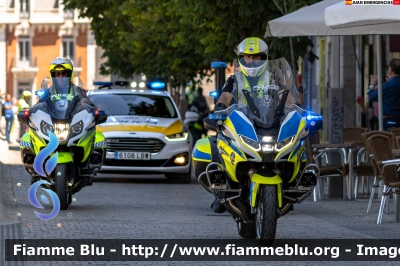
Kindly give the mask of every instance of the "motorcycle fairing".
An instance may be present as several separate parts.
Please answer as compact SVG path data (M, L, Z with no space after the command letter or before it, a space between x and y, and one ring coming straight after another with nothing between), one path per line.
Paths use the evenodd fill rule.
M238 149L232 147L235 147L228 142L230 141L226 141L221 138L218 138L218 140L217 145L221 155L221 157L224 163L225 168L228 174L233 181L238 182L238 180L236 176L236 171L238 163L247 161L246 157L242 157L243 155L239 153L238 154Z
M253 158L248 158L249 161L261 161L262 159L257 151L244 142L240 136L250 139L250 141L257 142L258 144L258 139L253 127L250 121L241 112L233 111L227 118L224 122L223 131L226 137L232 136L228 140L224 140L230 143L231 148L235 149L237 154L243 158L246 158L245 154L249 155ZM221 133L217 136L220 138ZM240 152L241 149L244 153Z
M78 147L82 147L84 151L84 155L81 161L82 162L86 161L88 158L92 150L94 140L95 136L95 131L93 130L87 132L87 136L82 137L79 141L77 145Z
M73 162L73 159L70 152L58 152L58 157L57 164L65 164L71 162ZM54 156L54 155L55 154L51 155Z
M261 184L272 185L276 185L277 187L278 205L280 209L282 206L282 190L281 185L282 181L281 176L277 175L271 177L267 177L259 175L260 174L254 173L251 178L250 189L250 194L249 192L251 205L254 209L256 206L257 198L259 186Z
M302 140L305 136L303 136L303 132L307 132L307 123L306 118L301 116L298 112L294 111L288 113L283 122L280 129L277 141L278 143L284 141L285 139L292 138L290 143L286 144L278 153L275 158L275 162L290 161L293 159L298 152L302 152L304 146Z
M194 161L205 162L211 162L212 156L211 145L207 137L202 139L198 140L195 145L193 150L192 157Z
M107 146L106 142L105 137L103 134L103 133L96 131L95 140L95 147L98 148L104 148L104 150Z

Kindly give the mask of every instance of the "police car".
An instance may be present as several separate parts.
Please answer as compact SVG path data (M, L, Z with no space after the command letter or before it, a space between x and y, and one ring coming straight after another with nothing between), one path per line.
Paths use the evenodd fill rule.
M177 107L172 98L164 89L164 83L156 82L148 84L148 88L138 89L132 89L127 82L118 82L114 83L104 82L95 82L94 85L101 86L96 90L88 91L88 97L100 110L104 110L108 116L107 121L97 126L97 130L104 134L107 146L105 160L100 172L137 172L138 174L155 173L165 174L168 179L178 183L190 183L191 177L191 166L192 138L186 126L190 122L197 121L198 115L193 112L187 112L185 122L181 117Z

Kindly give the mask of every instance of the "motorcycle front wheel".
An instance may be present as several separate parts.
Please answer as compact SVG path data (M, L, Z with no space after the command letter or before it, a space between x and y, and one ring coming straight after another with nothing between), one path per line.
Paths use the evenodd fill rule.
M258 203L256 215L256 229L258 241L261 246L270 246L274 241L276 233L277 221L278 216L277 213L277 187L274 185L264 185L260 186Z
M58 197L60 201L60 209L65 211L68 207L68 168L66 164L57 164L54 170L55 178L54 190Z

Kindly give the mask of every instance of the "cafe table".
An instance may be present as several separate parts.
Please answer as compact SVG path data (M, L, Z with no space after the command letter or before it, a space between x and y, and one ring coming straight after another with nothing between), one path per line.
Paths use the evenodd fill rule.
M338 144L330 143L325 143L313 144L312 147L314 150L325 149L342 149L345 155L345 161L344 163L349 165L349 174L348 172L349 177L347 185L347 198L350 199L354 198L352 191L354 191L354 163L353 154L354 150L364 147L365 147L365 145L363 141L346 141L343 143ZM345 199L345 194L344 197Z

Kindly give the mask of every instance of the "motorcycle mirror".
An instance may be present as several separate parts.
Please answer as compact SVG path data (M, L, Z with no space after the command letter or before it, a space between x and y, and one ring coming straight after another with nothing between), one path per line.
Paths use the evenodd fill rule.
M107 115L104 110L101 110L96 109L92 110L93 117L94 116L95 116L96 122L96 124L100 124L106 122L107 118Z
M185 114L184 126L190 123L191 122L195 122L199 119L199 115L195 112L189 111Z

